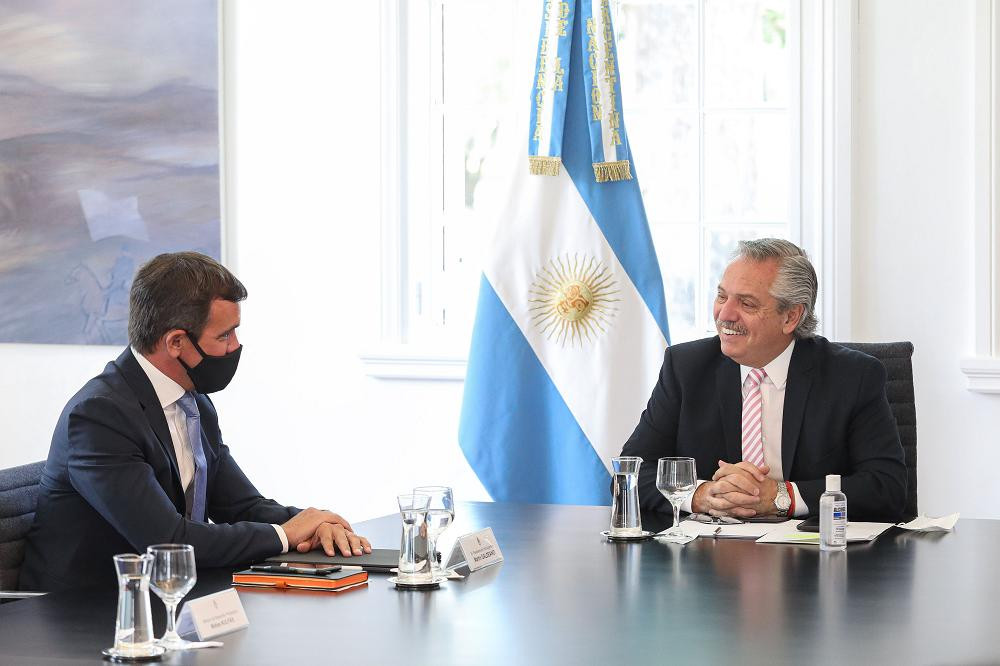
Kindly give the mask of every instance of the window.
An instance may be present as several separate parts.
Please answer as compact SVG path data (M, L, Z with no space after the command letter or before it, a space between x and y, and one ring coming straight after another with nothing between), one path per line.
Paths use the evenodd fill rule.
M387 130L398 153L394 173L385 173L384 184L401 192L396 209L389 212L388 237L399 229L399 275L383 276L385 297L394 302L398 313L388 313L393 325L383 328L383 337L466 354L481 274L478 256L484 230L489 227L490 198L505 196L504 186L510 167L502 162L509 157L508 142L525 140L514 130L525 117L538 27L523 19L539 6L537 0L520 0L499 3L492 0L387 0L382 19L397 22L399 58L394 80L384 85L389 95L398 94L386 115Z
M625 121L663 277L673 343L711 335L711 303L721 271L739 239L769 236L789 237L796 224L791 198L798 195L797 171L790 168L797 145L796 124L798 61L793 58L797 36L787 0L621 0L617 20Z
M663 276L673 343L712 334L710 307L716 281L738 239L780 236L804 245L816 263L827 299L835 246L849 247L849 204L836 211L833 204L849 195L849 178L843 179L843 157L849 157L850 11L791 0L612 0L620 59L625 123ZM492 226L490 198L503 195L508 170L524 167L509 160L524 139L530 85L540 21L541 0L499 3L488 0L385 0L383 18L394 26L387 39L397 38L397 55L384 90L397 96L385 117L391 142L384 184L400 194L384 226L390 247L398 247L399 272L383 270L387 340L420 344L431 341L461 357L467 352L480 276L478 251L484 244L482 234ZM833 217L840 219L841 232L830 232ZM847 41L831 38L838 24Z

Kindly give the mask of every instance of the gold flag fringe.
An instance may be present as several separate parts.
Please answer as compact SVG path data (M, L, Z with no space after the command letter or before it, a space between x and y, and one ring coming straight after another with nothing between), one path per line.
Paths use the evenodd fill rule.
M560 172L561 158L548 156L529 156L529 172L533 175L539 175L558 176Z
M630 164L629 160L621 160L619 161L595 163L593 165L596 181L601 182L628 180L632 179Z

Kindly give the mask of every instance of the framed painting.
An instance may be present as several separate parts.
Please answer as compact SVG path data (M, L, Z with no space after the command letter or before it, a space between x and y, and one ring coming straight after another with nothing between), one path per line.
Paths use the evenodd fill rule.
M163 251L195 250L220 258L219 8L216 0L0 0L0 342L122 345L127 341L128 293L135 270L145 260Z

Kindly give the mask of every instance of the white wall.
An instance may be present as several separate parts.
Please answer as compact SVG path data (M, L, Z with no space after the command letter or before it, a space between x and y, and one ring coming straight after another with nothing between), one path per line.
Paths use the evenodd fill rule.
M974 3L939 0L869 0L861 2L858 47L853 245L853 315L855 340L910 340L915 344L914 366L917 409L919 503L921 511L932 514L960 511L966 516L1000 518L1000 490L992 472L1000 466L1000 397L968 392L958 363L961 357L974 355L972 246L973 230L973 71Z
M241 465L263 493L288 503L329 507L354 521L395 511L395 495L419 484L448 483L460 499L489 499L457 448L457 425L462 385L457 382L386 382L365 377L358 355L377 344L379 234L379 4L292 0L276 3L238 3L228 0L224 6L228 42L225 57L227 214L226 261L249 288L239 335L246 346L236 380L216 398L224 436ZM0 421L3 425L0 468L45 458L54 422L67 399L121 350L110 347L0 345Z
M241 332L246 348L236 381L217 398L225 436L240 462L264 493L290 503L323 505L358 519L394 511L393 495L417 483L450 482L462 499L487 499L456 446L461 384L454 382L385 382L365 377L357 356L376 342L378 292L379 4L290 0L280 3L226 3L229 37L227 96L228 262L249 288ZM915 344L921 509L936 514L959 510L966 516L1000 517L1000 493L990 471L999 468L1000 399L967 392L958 359L972 352L972 71L973 3L941 0L869 0L861 2L858 49L853 248L853 337L858 340L911 339ZM55 417L68 397L119 351L110 347L0 345L0 467L44 458Z

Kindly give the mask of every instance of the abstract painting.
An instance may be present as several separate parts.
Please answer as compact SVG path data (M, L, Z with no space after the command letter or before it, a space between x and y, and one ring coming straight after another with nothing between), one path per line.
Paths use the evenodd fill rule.
M122 345L127 341L128 292L135 269L150 257L166 251L197 250L219 259L221 247L220 204L217 0L0 0L0 342Z

